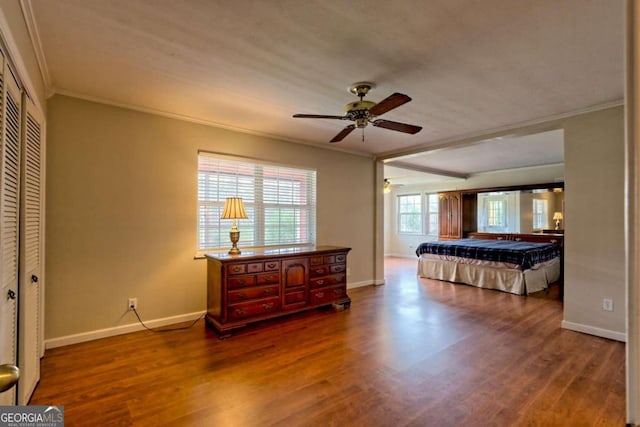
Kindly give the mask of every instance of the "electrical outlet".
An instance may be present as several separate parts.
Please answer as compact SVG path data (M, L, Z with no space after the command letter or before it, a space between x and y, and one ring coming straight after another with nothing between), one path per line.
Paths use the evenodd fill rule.
M605 311L614 311L613 302L613 301L614 300L605 298L602 303L602 309Z
M138 307L137 302L137 298L129 298L128 301L128 310L131 310L136 309L136 311Z

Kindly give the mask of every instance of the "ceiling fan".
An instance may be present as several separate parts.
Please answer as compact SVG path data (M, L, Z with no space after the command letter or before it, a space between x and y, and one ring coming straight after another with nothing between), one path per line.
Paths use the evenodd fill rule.
M394 93L378 103L362 100L372 88L375 88L375 84L370 82L358 82L349 87L349 91L361 99L350 103L345 106L345 112L344 116L330 115L306 114L293 114L294 118L330 119L349 120L356 122L347 126L334 137L330 142L333 143L341 141L355 129L358 128L364 129L370 123L374 126L405 133L414 134L418 133L423 127L403 123L375 118L410 101L410 97L404 94L398 93Z

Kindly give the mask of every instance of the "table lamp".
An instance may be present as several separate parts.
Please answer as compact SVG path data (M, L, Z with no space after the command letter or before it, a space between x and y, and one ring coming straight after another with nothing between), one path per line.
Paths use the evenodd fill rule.
M221 219L232 219L233 221L232 227L230 231L230 239L232 243L232 248L227 252L231 255L239 255L241 252L237 245L240 235L236 222L237 219L247 219L248 217L245 211L242 198L236 197L226 198L225 205Z
M555 230L559 230L560 228L560 221L563 220L563 216L562 212L555 212L553 216L553 220L555 221Z

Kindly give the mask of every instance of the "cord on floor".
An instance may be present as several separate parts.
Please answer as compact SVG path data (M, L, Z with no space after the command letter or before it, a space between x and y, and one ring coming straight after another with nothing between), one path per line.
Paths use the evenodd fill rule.
M140 324L146 329L152 332L157 332L155 333L164 332L169 332L188 329L192 327L200 320L204 317L206 313L204 313L199 317L193 321L190 325L181 327L166 329L149 328L142 320L135 307L131 307L131 311L132 310L136 316Z

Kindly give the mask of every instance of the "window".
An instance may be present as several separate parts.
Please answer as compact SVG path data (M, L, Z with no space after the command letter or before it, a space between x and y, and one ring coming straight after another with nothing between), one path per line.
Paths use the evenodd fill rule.
M533 229L543 229L548 228L548 201L544 199L533 199Z
M503 227L506 221L505 214L505 202L502 200L487 200L487 225L490 227Z
M439 197L437 193L432 194L426 194L427 202L427 232L424 234L433 235L438 235L439 230L438 227L438 217L439 201Z
M398 233L417 234L422 234L422 198L421 194L414 194L410 195L398 195Z
M504 192L490 192L477 194L477 226L479 232L506 232L517 233L520 229L520 191L506 191Z
M264 246L303 245L315 243L316 223L316 172L312 170L300 169L251 161L234 160L200 152L198 156L198 250L203 251L230 247L229 232L233 220L220 220L226 197L242 197L248 218L237 221L240 237L239 245L246 247Z

